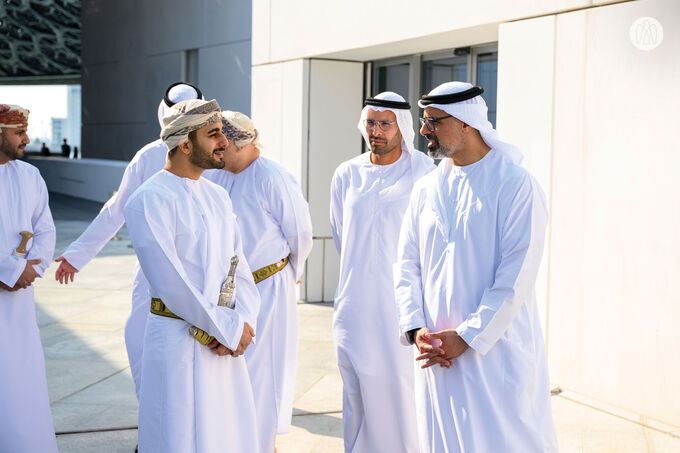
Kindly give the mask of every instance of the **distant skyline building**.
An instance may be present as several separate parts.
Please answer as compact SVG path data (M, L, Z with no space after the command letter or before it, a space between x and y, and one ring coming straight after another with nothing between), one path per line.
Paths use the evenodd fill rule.
M76 146L81 150L81 85L69 85L67 89L67 110L66 127L63 136L67 138L69 143L72 147Z
M62 142L64 137L64 133L67 129L67 118L55 118L51 118L52 128L51 138L49 148L54 152L60 152L60 146Z

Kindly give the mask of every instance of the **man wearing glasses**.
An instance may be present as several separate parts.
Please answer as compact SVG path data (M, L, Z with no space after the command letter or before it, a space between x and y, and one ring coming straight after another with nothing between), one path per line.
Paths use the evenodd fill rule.
M481 96L483 90L466 83L450 82L439 86L421 99L419 105L425 109L420 133L428 139L428 153L442 160L438 168L417 183L403 221L398 248L398 261L395 267L395 283L402 343L417 345L422 370L416 371L416 395L422 452L557 452L557 445L551 411L549 385L543 338L536 304L534 286L542 254L547 217L544 194L536 180L520 164L522 156L516 147L501 140L487 119L487 107Z
M340 372L343 380L343 419L345 452L418 452L418 432L412 419L415 409L413 382L413 353L398 344L399 333L392 270L396 257L399 228L415 181L435 168L431 159L415 149L410 105L397 93L385 92L365 101L358 127L371 152L360 155L340 165L332 178L330 219L334 240L341 257L339 283L336 291L333 330Z

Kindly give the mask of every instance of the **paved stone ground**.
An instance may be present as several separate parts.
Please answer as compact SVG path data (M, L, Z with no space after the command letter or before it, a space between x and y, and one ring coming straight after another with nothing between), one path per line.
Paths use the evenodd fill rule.
M131 453L136 445L137 404L124 345L123 330L130 306L131 284L135 261L127 232L123 228L120 241L111 241L97 258L78 274L74 284L62 287L54 281L55 264L48 269L44 278L37 283L37 315L46 357L49 391L60 451L64 453L109 452ZM341 382L336 365L331 333L332 304L299 304L301 337L292 432L278 439L278 453L342 452L341 397ZM568 392L553 397L553 410L562 452L614 453L637 452L680 452L680 428L664 426ZM80 234L98 211L100 205L53 194L51 204L57 226L57 256Z

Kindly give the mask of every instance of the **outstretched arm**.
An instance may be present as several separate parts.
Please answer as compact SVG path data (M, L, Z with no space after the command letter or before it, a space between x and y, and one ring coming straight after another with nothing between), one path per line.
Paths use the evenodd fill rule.
M155 154L145 154L143 149L137 154L126 168L118 190L115 195L106 202L99 213L86 229L67 249L56 261L60 263L55 275L56 280L63 284L73 281L76 273L92 260L120 229L125 222L123 209L129 198L144 181L144 175L153 171L145 171L145 167L150 165L160 170L164 164L160 161L154 162Z

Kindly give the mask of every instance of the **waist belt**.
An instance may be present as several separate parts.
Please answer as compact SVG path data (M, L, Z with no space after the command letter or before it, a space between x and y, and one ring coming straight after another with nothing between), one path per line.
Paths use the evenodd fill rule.
M159 316L169 317L170 318L184 320L175 314L158 298L151 298L150 312ZM204 345L210 344L215 338L204 331L192 325L189 329L189 333L199 342Z
M253 277L256 284L257 284L284 269L289 262L289 258L285 256L285 258L273 264L263 267L252 272Z

